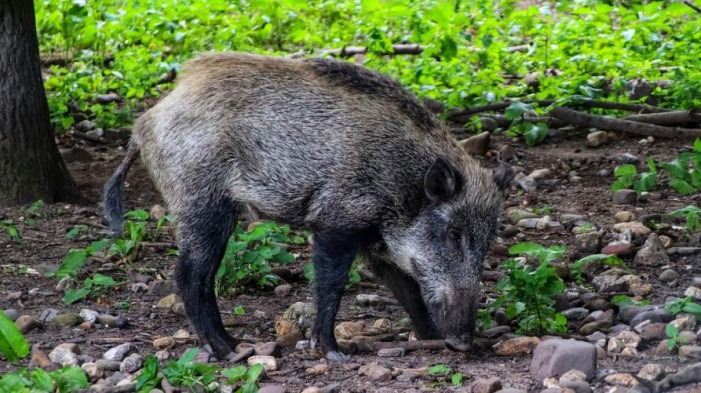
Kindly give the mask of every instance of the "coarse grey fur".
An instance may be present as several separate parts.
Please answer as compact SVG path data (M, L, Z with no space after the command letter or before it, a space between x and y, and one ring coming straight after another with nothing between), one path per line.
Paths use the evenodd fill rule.
M207 54L188 62L175 90L137 120L128 157L140 150L143 161L178 222L181 254L176 276L188 313L202 341L222 357L233 348L233 339L224 332L213 295L213 276L232 227L237 204L246 203L267 218L315 231L314 257L319 312L313 334L332 359L341 360L333 334L333 322L351 261L357 252L363 252L409 312L421 337L446 337L451 348L467 349L474 328L483 260L491 242L501 208L503 187L508 183L508 171L486 171L455 144L443 125L394 79L352 64L328 59L293 60L238 53ZM127 158L105 189L105 209L112 231L121 232L121 192L118 188L131 161Z

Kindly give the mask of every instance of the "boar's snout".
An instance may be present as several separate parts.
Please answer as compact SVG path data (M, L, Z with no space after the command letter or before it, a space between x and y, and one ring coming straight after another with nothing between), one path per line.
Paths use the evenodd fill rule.
M477 313L477 302L479 291L471 287L469 288L462 288L455 290L446 290L438 297L437 301L430 303L431 313L435 323L445 341L446 348L455 351L469 351L472 346L474 332Z

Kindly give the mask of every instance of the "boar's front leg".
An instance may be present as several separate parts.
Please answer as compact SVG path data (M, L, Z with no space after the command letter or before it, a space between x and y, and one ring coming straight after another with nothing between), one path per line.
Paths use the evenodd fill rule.
M371 256L371 267L380 280L392 290L394 295L410 316L415 330L421 339L439 339L440 335L435 326L423 299L419 285L414 279L384 259Z
M323 350L327 352L327 358L332 361L343 362L348 361L350 357L338 351L338 345L334 335L334 322L348 278L349 270L358 249L358 245L354 240L354 236L346 233L323 234L315 233L313 239L313 262L315 275L317 315L312 331L310 346L314 349L319 343Z
M176 282L184 303L186 312L198 335L201 344L218 358L223 359L233 356L236 342L226 331L222 322L215 295L215 276L224 254L228 239L234 229L236 205L231 199L222 196L208 201L200 199L189 204L186 211L178 214L180 237L179 246L180 254L175 273Z

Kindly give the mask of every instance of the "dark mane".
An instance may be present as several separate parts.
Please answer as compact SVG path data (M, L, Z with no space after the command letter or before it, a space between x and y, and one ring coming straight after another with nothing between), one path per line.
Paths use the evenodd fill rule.
M421 129L428 132L437 126L436 121L414 96L410 93L396 80L379 73L348 62L322 58L309 58L304 60L315 74L325 79L332 85L342 87L363 94L379 97L389 102L395 103L400 110L412 119L415 124Z

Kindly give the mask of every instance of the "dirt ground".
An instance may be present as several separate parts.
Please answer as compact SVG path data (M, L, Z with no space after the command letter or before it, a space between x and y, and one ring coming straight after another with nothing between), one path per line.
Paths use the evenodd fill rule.
M101 210L98 201L101 187L123 157L123 149L86 145L93 157L90 162L70 163L69 167L86 199L80 204L53 204L42 207L34 225L23 223L26 207L0 210L0 218L14 219L22 233L23 241L16 244L0 233L0 309L15 308L21 313L36 316L49 307L63 312L78 312L84 308L128 318L129 324L122 329L99 326L87 331L74 328L57 329L45 327L29 332L26 336L30 344L47 352L62 342L77 342L83 354L98 358L108 349L122 342L137 342L142 354L154 353L153 338L171 335L181 328L193 333L186 317L153 307L161 296L145 292L132 293L129 288L137 272L151 278L171 278L176 259L164 245L148 246L131 266L118 265L92 260L81 274L86 277L96 272L105 272L124 284L97 300L84 300L68 306L63 303L54 278L26 273L25 266L41 272L60 263L71 248L81 248L104 237ZM577 213L601 228L612 228L616 211L629 210L638 215L663 214L691 204L698 204L699 195L681 197L664 185L644 202L628 207L614 206L611 201L612 172L627 152L641 159L670 160L689 145L678 141L658 140L651 144L639 144L640 138L622 137L610 144L596 149L587 148L585 131L558 132L540 146L531 148L503 136L495 136L490 144L493 152L508 144L516 151L525 173L546 167L551 174L539 181L537 191L526 193L512 188L505 206L551 207L555 218L562 213ZM392 369L418 368L443 364L464 375L466 387L474 379L498 376L503 386L538 391L544 387L529 374L531 355L502 357L485 350L466 354L443 351L417 351L399 358L387 358L366 354L353 355L351 363L341 365L325 361L318 352L284 349L276 371L267 374L260 384L281 384L294 393L310 386L323 387L338 381L343 392L427 390L446 391L456 388L427 375L403 382L396 379L379 383L357 373L360 365L374 362ZM300 272L309 259L308 248L292 249L301 256L289 266L292 291L285 296L277 296L271 291L253 290L230 299L220 299L220 309L234 336L256 342L275 341L274 323L293 302L313 302L311 288ZM701 276L700 255L672 256L672 266L681 274L677 285L672 288L658 280L659 269L632 265L644 282L652 283L655 289L648 298L653 304L663 302L667 296L679 296L695 277ZM399 306L352 308L359 293L374 293L391 297L391 292L366 279L345 295L337 322L365 320L369 326L378 318L389 318L394 324L407 316ZM573 245L574 237L570 232L545 233L537 230L525 230L495 245L486 262L499 272L508 245L523 241L567 245L569 261L578 256ZM153 205L162 203L144 168L137 164L129 174L125 193L128 208L149 210ZM675 356L658 357L649 350L641 350L641 356L632 359L609 357L599 360L598 369L635 373L646 363L658 363L675 370L684 364ZM67 231L80 224L87 224L89 228L72 241L65 238ZM328 372L323 375L310 375L304 370L319 363L328 363ZM591 385L597 391L606 391L600 375ZM175 347L172 354L178 356L196 343ZM64 146L84 143L64 137L60 142ZM236 315L231 311L240 304L246 311L245 315ZM0 361L0 374L15 368ZM568 179L573 169L582 180L573 182ZM119 308L120 303L131 298L130 308ZM8 294L20 291L20 299L9 299ZM172 243L173 239L166 234L159 242ZM683 386L677 391L688 391L701 387ZM485 281L486 291L495 285L494 281ZM265 312L264 319L253 315L256 310ZM633 256L626 256L625 262L630 263ZM488 159L488 167L495 164Z

